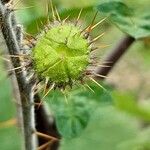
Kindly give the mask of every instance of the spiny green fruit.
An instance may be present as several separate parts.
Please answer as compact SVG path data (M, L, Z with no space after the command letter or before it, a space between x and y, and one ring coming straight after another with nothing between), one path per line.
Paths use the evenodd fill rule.
M34 68L39 77L44 78L48 78L51 83L54 83L59 86L60 85L64 86L82 78L83 74L85 71L89 63L89 52L90 54L89 40L82 34L81 33L81 29L77 26L71 23L58 23L58 22L48 30L45 34L40 37L32 51L32 57L34 64Z
M91 46L92 43L99 39L103 34L103 33L91 40L89 35L92 30L105 20L105 18L94 25L95 18L98 12L97 11L90 25L84 29L80 28L82 27L77 24L81 16L82 8L79 14L75 23L67 21L67 17L62 21L56 8L55 12L51 2L51 6L53 18L54 21L52 23L48 22L48 24L45 28L44 32L38 37L34 39L31 46L32 48L31 56L32 60L31 60L33 68L34 74L36 74L37 80L36 85L38 90L38 85L44 81L44 86L45 84L44 91L47 89L59 88L63 90L68 86L72 87L76 83L83 82L86 76L94 82L97 82L91 77L93 74L92 65L97 63L91 58L91 51L98 49Z

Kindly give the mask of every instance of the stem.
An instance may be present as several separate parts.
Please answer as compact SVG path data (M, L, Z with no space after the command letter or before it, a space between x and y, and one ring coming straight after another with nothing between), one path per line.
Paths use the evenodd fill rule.
M106 57L103 62L104 62L103 65L107 65L106 64L108 61L108 66L110 67L101 67L97 69L96 73L101 75L103 76L107 76L109 73L113 68L118 61L128 49L133 43L135 40L134 38L130 36L127 36L122 39L114 50L112 50L112 52L106 56ZM102 77L97 77L95 78L103 80L106 78Z
M36 148L36 137L34 133L33 135L33 131L35 131L34 109L34 104L33 106L34 101L32 89L33 87L33 83L28 82L26 79L26 72L21 69L17 70L15 70L15 74L17 81L19 89L21 102L22 107L23 125L23 131L25 143L25 150L35 150ZM1 30L10 55L19 55L20 53L20 49L15 32L13 31L14 27L11 22L12 21L11 14L12 12L1 2L5 2L4 1L0 1L0 16ZM11 58L12 64L14 68L16 68L20 66L22 66L22 64L19 58ZM16 73L19 71L21 73Z
M59 139L60 138L60 134L59 134L57 129L56 126L55 120L53 118L53 116L52 116L47 113L45 108L44 105L39 106L41 107L35 106L35 111L36 127L37 131L38 131L45 134L53 136ZM53 142L53 143L49 145L49 149L53 150L57 150L59 146L59 141L57 141ZM35 97L35 102L37 102L37 103L41 101L39 95L36 94ZM39 145L43 145L45 142L45 140L41 138L39 138Z
M10 0L1 0L2 4L8 3Z
M21 73L16 73L15 76L16 76L18 85L17 86L19 89L19 99L21 99L21 102L20 102L22 106L21 111L22 109L22 121L21 125L23 125L23 129L25 144L25 149L28 150L34 150L36 146L35 138L36 140L36 138L34 134L32 134L35 129L35 123L34 123L36 120L36 128L39 132L54 136L59 138L60 136L57 130L55 122L51 115L50 117L45 110L44 106L39 107L38 109L35 105L35 111L34 109L33 102L40 102L40 98L38 94L36 94L33 98L32 88L33 84L26 81L26 72L20 69L21 70L17 70ZM11 56L12 55L19 54L21 50L20 49L22 37L21 32L21 27L17 25L15 17L13 13L11 14L10 10L7 9L3 4L4 4L9 1L4 0L0 0L0 22L1 28L5 42L8 48L8 50ZM14 67L15 68L21 66L21 61L17 58L12 58L12 63ZM57 150L59 145L59 141L57 141L50 145L50 149L53 150ZM44 144L46 142L40 138L38 138L39 144L40 145ZM15 90L17 85L13 85Z

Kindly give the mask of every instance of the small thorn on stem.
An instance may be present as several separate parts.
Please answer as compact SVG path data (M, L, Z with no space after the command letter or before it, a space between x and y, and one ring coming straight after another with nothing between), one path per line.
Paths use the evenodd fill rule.
M46 79L44 88L43 95L47 94L46 93L47 88L49 80L49 78L47 76Z
M57 17L58 21L61 22L61 19L57 9L55 5L55 10Z
M81 9L77 18L76 22L75 23L75 27L77 25L81 16L83 9Z
M64 96L66 104L68 104L68 101L67 96L64 90L62 89L61 91Z
M39 132L35 131L34 133L38 136L45 139L49 140L58 141L59 139L55 137L49 135Z
M70 16L69 14L62 22L63 23L65 23L68 19Z
M44 99L50 92L55 86L55 84L54 82L51 86L42 98L41 102L40 103L38 109L40 107L44 100Z
M94 93L96 92L87 84L84 85L88 88L88 89Z
M91 77L89 77L89 79L101 88L105 91L107 91L105 88L94 79Z
M56 21L56 18L54 10L53 4L52 0L50 0L51 11L52 11L53 20Z
M91 31L92 30L105 21L108 17L105 17L105 18L101 20L97 23L91 27Z
M90 45L95 42L105 34L105 32L101 34L95 38L90 42Z
M93 75L103 78L109 78L106 76L94 73L93 74Z
M50 148L50 146L53 142L54 141L49 141L37 148L37 150L46 150L49 146Z

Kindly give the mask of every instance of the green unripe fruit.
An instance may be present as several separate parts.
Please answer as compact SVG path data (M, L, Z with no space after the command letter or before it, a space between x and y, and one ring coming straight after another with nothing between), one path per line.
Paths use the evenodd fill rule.
M47 33L42 36L37 42L37 43L32 52L32 57L34 64L34 68L36 72L40 77L45 78L49 78L49 81L55 83L59 85L60 84L64 85L70 82L76 81L80 78L81 78L89 63L89 53L90 51L89 46L89 42L81 33L81 29L73 24L65 23L61 24L59 23L47 31Z

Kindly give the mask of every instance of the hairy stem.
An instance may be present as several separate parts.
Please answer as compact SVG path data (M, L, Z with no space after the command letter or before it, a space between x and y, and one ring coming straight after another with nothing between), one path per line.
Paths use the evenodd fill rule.
M118 61L128 49L133 43L135 40L134 38L130 36L127 36L121 40L114 50L113 49L111 53L106 56L103 61L105 63L102 65L106 65L105 61L106 62L108 62L108 66L110 67L101 67L97 69L96 73L101 75L103 76L107 76L109 73L113 68ZM102 77L97 77L95 78L103 80L106 78Z
M44 105L39 108L33 105L34 101L35 102L39 103L41 101L39 95L37 94L33 96L32 90L33 84L26 81L26 72L21 69L17 70L16 71L15 78L17 78L17 80L19 91L18 90L20 97L17 101L21 100L21 105L22 115L22 123L20 123L22 126L24 135L25 147L26 150L34 150L36 147L36 138L34 134L33 133L35 130L35 120L36 122L36 130L43 133L59 138L60 136L57 130L55 122L53 119L53 117L48 115L46 111ZM0 20L1 30L10 55L18 55L22 49L20 48L22 39L21 30L21 26L18 26L14 15L5 5L8 1L4 0L0 0ZM12 64L14 68L18 67L22 65L19 59L20 58L12 58ZM59 141L57 141L50 145L49 149L53 150L57 150L59 145ZM40 138L38 138L39 144L39 146L45 143L45 141ZM13 85L15 90L17 85ZM20 72L19 74L17 73Z
M34 104L33 106L34 101L32 89L33 87L33 83L27 81L26 78L26 72L21 69L17 69L19 70L15 70L15 74L17 81L19 89L20 96L22 109L23 123L23 130L25 145L25 150L35 150L36 148L36 136L32 133L35 131L35 127L34 108ZM13 19L10 17L14 15L11 15L12 12L8 9L6 5L3 4L4 1L0 1L0 16L1 30L10 55L19 55L20 53L20 47L18 43L15 31L13 30L14 28L12 21ZM12 64L14 68L16 68L22 66L22 64L19 58L11 58ZM20 73L17 72L19 71Z

